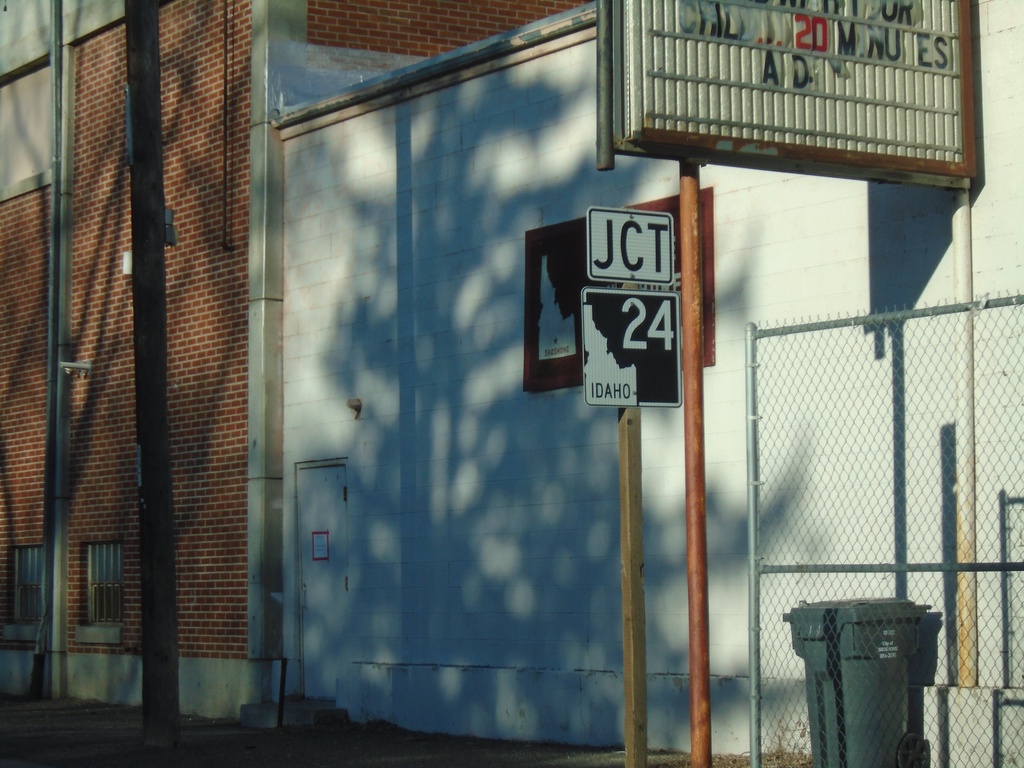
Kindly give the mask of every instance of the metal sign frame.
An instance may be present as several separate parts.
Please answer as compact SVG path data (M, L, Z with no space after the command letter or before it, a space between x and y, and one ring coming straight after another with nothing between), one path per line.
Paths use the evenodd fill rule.
M976 172L973 60L969 0L599 0L599 43L600 143L610 144L615 152L810 174L967 188Z

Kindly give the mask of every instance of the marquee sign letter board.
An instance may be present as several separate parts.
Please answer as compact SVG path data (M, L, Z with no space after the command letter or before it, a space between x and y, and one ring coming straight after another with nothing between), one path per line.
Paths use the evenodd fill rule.
M969 0L608 0L613 3L613 63L616 83L613 113L617 152L825 175L965 187L975 173L973 91Z

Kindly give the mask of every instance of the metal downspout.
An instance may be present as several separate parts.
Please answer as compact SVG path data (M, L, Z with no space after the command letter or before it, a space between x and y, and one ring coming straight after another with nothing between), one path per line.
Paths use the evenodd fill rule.
M615 170L614 139L614 19L613 0L597 0L597 113L596 166L599 171Z
M297 645L297 615L285 617L286 599L284 501L282 321L283 317L283 177L284 167L283 144L271 121L268 101L272 41L306 39L305 3L283 3L276 0L253 0L251 7L252 27L250 147L248 263L249 276L248 413L249 450L248 463L248 657L263 662L279 661ZM260 695L271 701L273 693L268 689ZM293 633L285 639L286 622Z
M64 564L66 560L65 514L66 500L66 437L67 403L66 384L59 362L62 344L66 341L66 253L64 231L64 93L63 0L51 0L50 73L51 103L51 144L50 215L48 269L48 316L46 377L46 438L44 458L43 523L44 566L43 581L43 612L37 632L30 685L32 696L41 697L47 689L54 698L66 694L62 660L65 647ZM49 668L45 665L48 651L51 655Z

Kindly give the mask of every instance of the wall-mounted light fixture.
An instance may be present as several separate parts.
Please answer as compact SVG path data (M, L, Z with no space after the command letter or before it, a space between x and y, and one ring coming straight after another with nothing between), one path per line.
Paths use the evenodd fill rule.
M174 223L174 210L165 207L165 244L172 246L178 245L178 233Z
M92 371L92 364L90 360L85 361L75 362L60 361L59 364L65 373L71 375L75 375L83 377L87 377Z
M355 420L359 418L363 405L361 399L357 398L351 398L347 400L347 406L353 411Z

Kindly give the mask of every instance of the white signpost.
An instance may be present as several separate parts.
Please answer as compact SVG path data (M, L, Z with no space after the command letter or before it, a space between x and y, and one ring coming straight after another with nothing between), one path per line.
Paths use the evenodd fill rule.
M680 300L677 291L586 287L581 294L583 335L585 400L589 405L622 407L679 407L682 401L681 389ZM673 278L675 253L673 219L670 214L623 209L590 208L587 215L588 275L596 281L671 285Z

